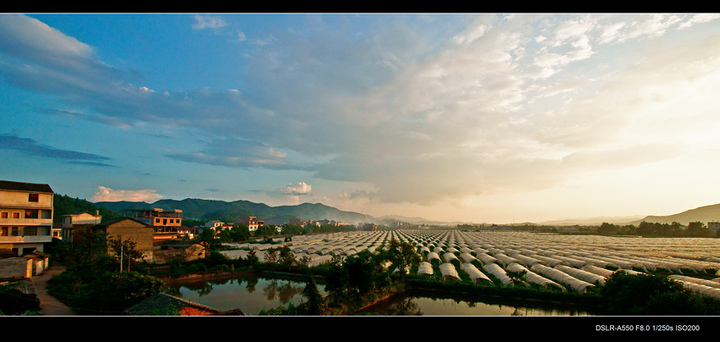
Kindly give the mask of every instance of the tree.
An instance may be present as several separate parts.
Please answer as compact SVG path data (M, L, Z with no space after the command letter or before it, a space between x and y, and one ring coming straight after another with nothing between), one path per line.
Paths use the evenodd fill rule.
M393 239L387 244L387 249L379 248L378 252L380 260L389 261L392 270L397 270L403 279L411 266L419 264L420 260L421 260L420 255L416 250L415 246L408 242L403 242Z
M137 243L133 241L128 239L123 241L121 237L116 238L110 238L108 242L113 255L120 266L120 271L129 271L136 260L142 259L143 253L135 249Z
M324 302L324 298L320 293L314 278L308 275L305 288L303 290L303 294L308 300L307 306L308 314L313 315L319 315L323 313Z
M0 285L0 316L5 315L19 315L29 311L40 311L40 302L36 295L32 294L27 294L18 289L17 284L12 284L8 285Z
M717 315L720 311L720 301L712 297L700 295L687 289L680 283L665 276L647 274L631 275L623 272L619 272L610 277L601 291L606 314L635 315L673 315L708 314Z
M340 261L330 266L326 274L326 290L335 294L340 300L350 297L355 297L366 293L373 289L378 269L375 257L370 251L364 250L360 252L346 257Z
M66 271L59 275L50 279L48 283L48 293L76 308L87 310L109 311L114 313L119 312L149 296L160 291L164 283L159 279L141 274L137 271L121 272L117 262L120 256L114 250L121 249L129 255L128 259L139 257L134 248L134 244L129 241L114 240L108 241L107 234L101 231L91 230L84 234L81 240L72 247L72 260Z
M274 226L269 226L263 225L258 227L256 231L254 233L255 236L263 236L267 237L268 236L274 236L276 232Z
M712 236L712 234L710 230L703 223L699 221L695 221L697 222L690 222L687 227L686 234L687 236L696 237L708 237Z
M528 271L526 270L518 271L520 272L515 272L507 270L506 272L508 276L512 281L514 286L516 286L519 284L523 283Z
M611 224L607 222L603 222L599 228L598 227L598 232L599 234L608 235L613 235L618 233L619 229L618 225Z

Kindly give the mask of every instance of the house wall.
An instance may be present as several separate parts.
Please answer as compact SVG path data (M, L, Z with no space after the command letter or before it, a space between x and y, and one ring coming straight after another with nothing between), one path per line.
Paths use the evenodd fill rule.
M123 220L118 222L111 224L106 227L106 231L109 239L117 239L118 237L124 240L130 240L136 243L136 250L142 252L146 257L152 257L153 241L153 237L154 233L152 227L147 226L142 223L132 220Z
M63 227L70 227L73 225L98 224L103 220L101 215L96 216L88 213L82 213L75 215L65 215L63 218Z
M9 248L18 250L21 256L24 249L43 251L43 244L52 241L53 207L53 194L28 191L15 191L0 189L0 245L10 246ZM36 201L29 198L31 194L38 197Z
M33 264L32 259L18 257L12 258L4 258L0 259L0 279L8 280L25 279L32 277L33 273Z

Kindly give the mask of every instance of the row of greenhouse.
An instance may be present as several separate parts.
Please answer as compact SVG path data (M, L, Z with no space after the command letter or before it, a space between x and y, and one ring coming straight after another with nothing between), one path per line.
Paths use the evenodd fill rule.
M605 281L615 272L635 273L640 272L663 271L692 290L720 298L720 276L706 281L691 275L717 276L720 269L720 239L698 238L655 239L575 235L541 234L521 232L470 231L448 230L393 230L373 232L364 231L335 233L293 237L293 241L287 244L297 258L308 257L312 266L328 262L336 255L352 255L364 250L373 251L392 240L409 243L416 247L423 259L416 272L429 275L440 272L445 279L460 279L459 269L466 273L473 281L490 283L497 282L505 286L513 286L513 280L507 273L522 274L525 282L568 291L586 292L590 288L604 285ZM262 250L273 246L265 244L242 244L237 249L222 252L230 258L245 257L250 249ZM255 253L261 259L265 253Z

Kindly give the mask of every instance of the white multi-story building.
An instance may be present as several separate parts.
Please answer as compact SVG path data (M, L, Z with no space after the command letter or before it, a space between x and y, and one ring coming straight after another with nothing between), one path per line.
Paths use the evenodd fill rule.
M14 256L20 256L37 251L43 252L44 243L52 242L53 214L53 203L54 193L48 184L42 184L7 181L0 181L0 250L9 250Z
M63 240L69 241L73 241L73 236L75 228L83 226L100 224L102 221L102 217L97 211L94 215L87 212L79 212L77 213L68 214L62 216L62 232L59 238Z
M250 232L256 231L259 227L264 225L264 221L262 220L258 220L256 217L252 216L248 216L250 217L245 217L240 219L237 224L240 224L247 225Z

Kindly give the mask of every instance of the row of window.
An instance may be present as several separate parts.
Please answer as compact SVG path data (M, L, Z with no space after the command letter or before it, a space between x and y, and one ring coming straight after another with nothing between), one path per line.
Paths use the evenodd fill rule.
M0 228L0 236L38 236L38 227L34 227L30 226L26 227L9 227L5 226Z
M23 218L28 219L39 219L37 218L46 219L52 219L52 210L44 210L28 209L30 210L25 210ZM5 219L9 219L11 215L13 219L21 219L21 212L16 211L11 213L11 212L4 211L0 213L0 218Z
M160 225L161 221L165 224L181 223L181 219L167 219L155 218L155 223Z

